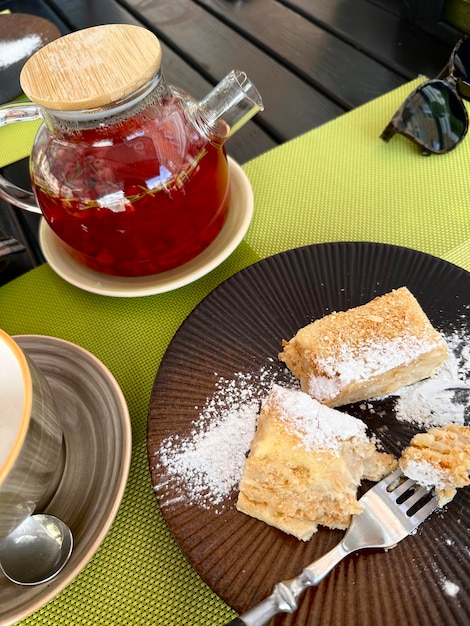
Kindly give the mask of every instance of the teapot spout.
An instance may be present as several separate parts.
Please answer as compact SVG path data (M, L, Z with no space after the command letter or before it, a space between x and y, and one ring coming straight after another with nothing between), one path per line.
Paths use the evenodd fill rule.
M237 131L258 112L265 109L259 92L244 72L237 70L233 70L198 103L197 108L200 129L212 142L223 143Z

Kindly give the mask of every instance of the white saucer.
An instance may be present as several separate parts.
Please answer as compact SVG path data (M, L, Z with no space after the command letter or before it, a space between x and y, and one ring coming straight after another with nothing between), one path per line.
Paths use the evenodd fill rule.
M253 192L249 181L244 171L231 157L228 158L232 189L232 200L227 220L217 238L198 256L180 267L158 274L142 277L118 277L97 272L81 264L68 254L45 220L41 219L40 230L40 242L45 258L55 272L68 282L84 290L102 295L120 297L133 297L151 295L170 291L190 283L207 274L223 262L237 247L246 233L253 215Z
M131 459L131 424L127 405L119 385L104 364L86 350L65 340L39 335L22 335L13 338L48 379L61 416L65 445L65 465L62 479L57 492L44 510L64 520L70 527L74 536L74 547L70 560L58 576L48 583L30 587L14 585L0 573L0 626L10 624L26 617L41 608L67 586L87 565L104 539L118 511L127 481Z

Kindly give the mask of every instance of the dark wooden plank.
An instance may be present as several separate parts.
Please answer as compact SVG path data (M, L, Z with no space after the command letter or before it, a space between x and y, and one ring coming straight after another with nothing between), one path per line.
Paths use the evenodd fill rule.
M234 67L246 71L261 93L266 107L265 113L257 117L257 122L279 141L287 140L336 117L345 110L285 67L274 58L197 5L186 0L161 0L151 3L141 0L121 1L122 4L136 10L157 35L211 81L217 82Z
M51 7L67 20L71 30L75 30L105 23L125 23L141 25L143 22L113 0L102 0L98 3L90 3L85 0L48 0ZM198 100L208 93L216 81L211 82L205 78L170 47L162 41L163 55L163 66L165 77L170 84L174 84L185 90ZM227 142L227 153L241 164L278 145L278 141L274 139L254 122L250 122Z
M38 242L38 231L40 218L39 214L17 208L13 209L14 217L8 218L17 230L18 235L22 234L26 236L26 244L22 237L22 241L28 248L35 265L43 262L44 258ZM29 170L29 159L25 158L17 162L2 168L2 174L9 180L15 184L32 192ZM9 233L16 237L17 235Z
M344 37L339 37L328 29L315 23L308 15L289 8L288 3L282 3L275 0L253 0L242 5L225 0L198 0L198 4L205 7L234 28L238 28L259 45L313 85L322 89L332 99L349 108L358 106L404 83L406 78L361 51L355 42L352 46ZM306 6L317 7L318 0L314 3L306 0ZM325 10L331 14L334 8L324 5ZM263 28L258 27L263 22Z
M446 64L450 53L449 47L402 19L399 14L393 14L367 0L317 0L313 3L309 0L285 0L286 4L308 16L318 24L334 33L379 61L410 79L420 74L436 76Z
M22 251L0 257L0 285L5 284L36 266L36 264L33 256L27 248ZM6 203L0 199L0 234L15 238L19 242L24 245L24 234L15 219L15 215L7 209Z
M28 13L42 17L51 21L58 27L61 33L65 34L68 30L67 26L49 6L45 0L0 0L0 11L8 9L12 12L19 13Z
M367 0L367 1L396 16L400 16L401 6L401 0Z
M462 33L456 28L445 22L444 17L444 11L446 0L402 0L401 5L401 14L407 21L429 33L433 38L441 41L452 46Z
M119 5L116 1L112 0L41 0L47 3L51 10L63 20L68 26L70 30L76 30L101 24L112 23L126 23L141 24L141 21L133 16L124 8ZM21 2L24 0L17 0Z
M4 284L44 262L44 258L38 242L38 231L40 216L36 214L12 207L0 198L0 231L15 238L25 246L25 250L0 259L0 284ZM29 182L29 174L27 160L18 163L4 168L2 172L13 182L31 189Z

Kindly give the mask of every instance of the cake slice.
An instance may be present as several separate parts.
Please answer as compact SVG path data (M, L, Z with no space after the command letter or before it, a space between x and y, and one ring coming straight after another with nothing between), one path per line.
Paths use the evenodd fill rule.
M419 433L412 438L408 447L404 449L399 464L404 474L422 485L435 487L439 505L443 506L453 499L458 488L470 485L470 427L454 424L450 424L445 426L432 428L427 433Z
M401 287L366 304L343 312L334 312L300 329L290 341L283 341L284 348L279 357L300 381L302 390L326 405L334 407L375 397L387 395L406 385L431 376L448 357L448 346L442 337L433 327L417 301L406 287Z
M362 512L357 499L357 488L363 478L378 480L393 470L397 464L393 456L378 452L366 434L366 426L362 421L321 404L301 391L286 389L275 385L262 405L255 434L240 483L237 509L302 540L309 540L319 524L333 528L345 529L349 524L351 515Z

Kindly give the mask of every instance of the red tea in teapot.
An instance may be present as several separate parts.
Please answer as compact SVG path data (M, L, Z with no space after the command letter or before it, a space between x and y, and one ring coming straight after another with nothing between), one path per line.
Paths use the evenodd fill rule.
M259 93L244 72L233 69L199 102L182 90L166 83L161 66L162 50L157 37L149 30L134 25L106 24L67 34L41 48L24 64L19 81L31 104L17 103L0 111L0 123L43 119L33 145L30 162L30 170L34 194L13 186L0 176L0 195L19 206L42 214L67 251L79 262L99 272L128 277L152 275L170 270L188 263L211 244L223 228L230 205L230 184L225 142L264 107Z
M166 271L184 264L199 254L215 239L225 222L230 202L228 168L224 148L200 139L173 101L168 103L168 115L160 109L154 118L148 110L114 126L77 131L67 135L67 141L38 141L37 155L33 153L33 160L44 159L48 161L48 189L44 188L33 172L32 181L35 192L45 218L71 254L80 262L99 272L124 276L142 276ZM51 178L55 185L51 193Z

